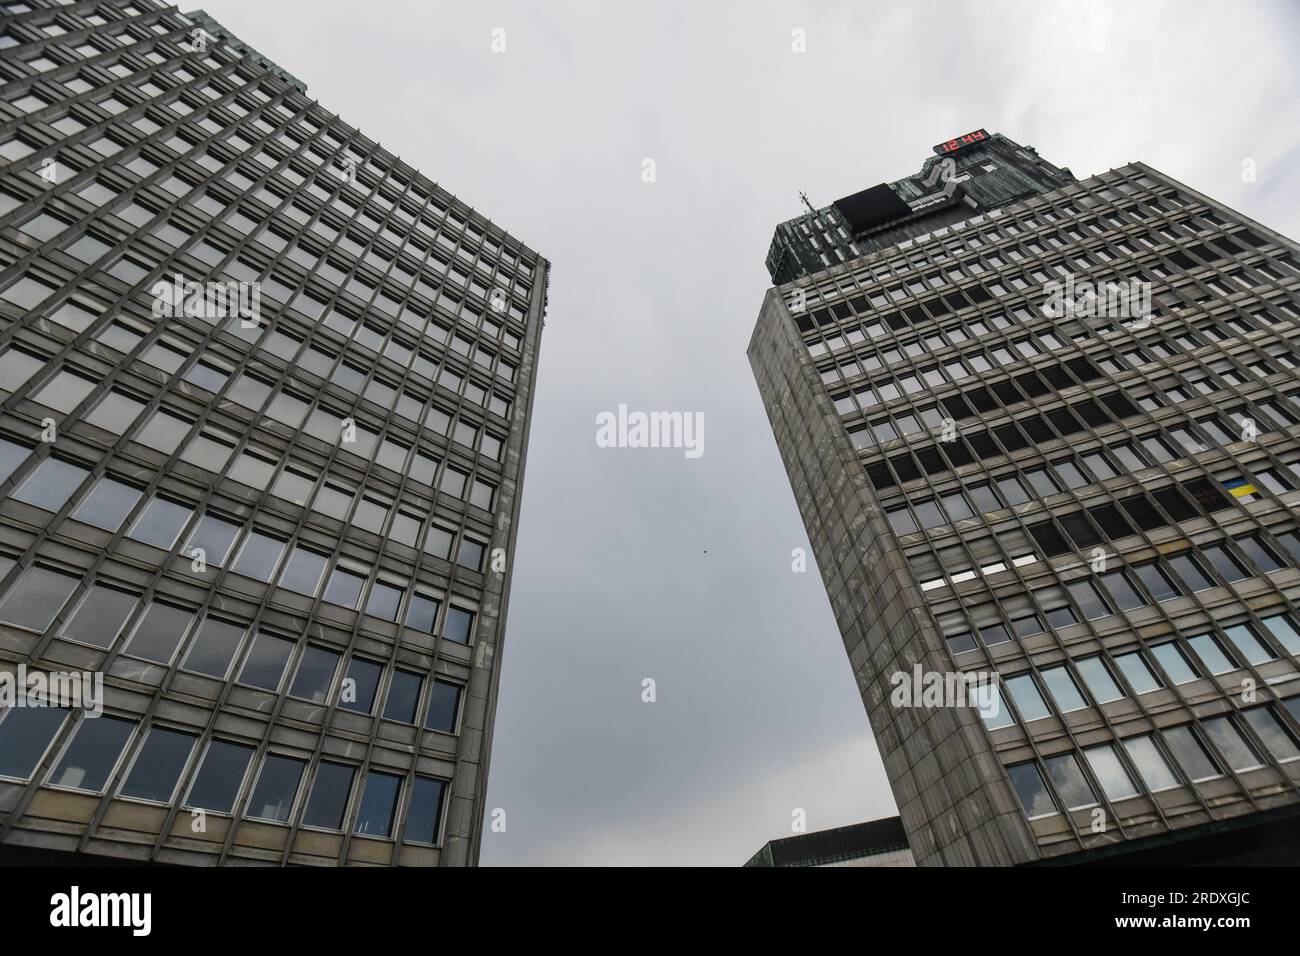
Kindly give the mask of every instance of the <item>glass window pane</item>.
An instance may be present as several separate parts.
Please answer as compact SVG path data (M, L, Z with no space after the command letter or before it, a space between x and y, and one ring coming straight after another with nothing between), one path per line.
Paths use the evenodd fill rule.
M440 604L438 600L416 592L412 597L406 616L406 626L427 633L433 633Z
M169 551L192 513L190 508L159 498L154 498L145 508L127 535L134 539Z
M31 776L61 728L68 712L63 708L22 706L0 709L0 777L25 779Z
M1162 732L1164 739L1175 759L1194 783L1221 775L1202 746L1188 726L1168 728Z
M1167 559L1170 565L1186 585L1194 591L1200 591L1215 586L1210 578L1202 571L1200 567L1187 553L1172 556Z
M327 699L340 656L337 652L324 648L311 645L306 650L299 664L290 692L291 696L309 700L315 703L323 703Z
M1171 641L1151 648L1151 653L1170 680L1176 685L1185 683L1197 679L1198 675L1175 644Z
M1202 725L1211 741L1234 771L1241 772L1257 768L1263 765L1258 757L1228 717L1222 716L1202 721Z
M1158 689L1161 685L1138 652L1127 653L1114 658L1123 674L1136 694L1141 694Z
M56 512L63 507L90 472L87 470L56 458L51 457L45 459L11 497L47 511Z
M429 709L425 725L427 729L451 733L455 731L459 708L461 689L460 685L435 679L432 684Z
M405 841L433 844L438 843L442 807L447 781L424 777L416 777L413 786L404 834Z
M376 581L373 586L364 613L386 620L392 621L396 620L397 612L403 592L397 588L380 581Z
M1292 736L1268 707L1260 707L1244 711L1243 715L1253 730L1270 753L1279 761L1287 761L1300 757L1300 749Z
M1027 673L1008 679L1006 685L1023 721L1027 722L1049 716L1050 712L1040 695L1032 679Z
M213 740L209 745L199 770L192 784L185 806L224 813L231 811L243 781L253 753L253 747L226 741Z
M1179 780L1168 765L1151 736L1141 736L1124 740L1123 744L1148 789L1153 792L1171 788L1179 785Z
M8 479L26 459L30 455L31 449L4 439L0 439L0 484Z
M170 802L182 771L189 757L196 738L191 734L155 727L148 734L121 792L125 796L162 802Z
M0 604L0 622L40 632L44 632L78 584L78 578L35 565L26 570L13 585Z
M401 670L395 670L392 679L383 713L384 718L412 724L414 721L423 679L421 675Z
M1236 665L1227 657L1212 636L1207 633L1189 638L1189 643L1210 674L1217 675L1225 673L1235 669Z
M99 584L94 584L59 634L64 638L102 648L109 647L118 635L140 596Z
M1225 633L1236 649L1252 664L1261 664L1272 660L1276 657L1266 648L1246 625L1236 625L1225 629Z
M448 639L461 644L469 644L474 617L474 613L451 605L447 613L443 636Z
M342 827L356 769L351 766L326 762L322 762L317 771L303 819L303 825L339 831Z
M1111 744L1085 749L1084 756L1108 799L1114 801L1137 795L1138 791Z
M193 611L162 603L156 602L149 605L126 645L125 652L132 656L162 664L169 663L194 617Z
M1290 654L1300 656L1300 634L1292 621L1284 615L1274 615L1262 619L1262 623L1270 635Z
M225 678L245 631L242 626L208 616L201 624L183 662L183 669L221 679Z
M271 753L266 759L250 799L246 817L282 823L288 822L305 765L304 761Z
M199 521L185 546L184 553L191 557L197 557L196 551L201 550L206 564L213 567L219 567L224 564L231 545L240 530L240 526L206 513Z
M359 835L364 835L387 838L391 833L394 816L401 785L401 777L377 771L372 771L367 774L354 832Z
M286 542L255 531L248 536L232 568L234 572L265 582L270 582Z
M1041 675L1053 699L1062 713L1066 713L1086 707L1087 703L1065 667L1054 667L1042 670Z
M111 531L116 531L142 495L139 490L108 478L102 478L71 515L75 519Z
M336 567L330 577L324 596L325 601L345 607L355 609L365 582L365 578L341 567Z
M239 682L245 684L271 691L278 689L287 662L294 647L294 642L259 631L240 673Z
M350 662L341 693L340 708L368 715L372 712L383 668L380 664L360 658L353 658Z
M104 715L97 718L83 718L71 743L65 751L49 780L49 784L97 793L103 789L125 746L136 726L135 722Z
M1009 775L1027 816L1031 819L1053 815L1058 812L1036 765L1030 762L1007 768Z
M278 586L306 595L314 596L324 572L328 559L323 555L313 551L296 546L292 551Z
M1122 698L1124 695L1113 678L1109 670L1100 657L1091 657L1076 662L1077 667L1085 683L1095 699L1100 703L1105 703Z
M1045 765L1059 795L1069 810L1078 810L1096 805L1098 801L1091 787L1083 773L1074 754L1065 754L1045 759Z
M1086 619L1091 620L1105 616L1111 613L1110 609L1101 598L1093 584L1086 580L1072 582L1066 587L1082 611Z

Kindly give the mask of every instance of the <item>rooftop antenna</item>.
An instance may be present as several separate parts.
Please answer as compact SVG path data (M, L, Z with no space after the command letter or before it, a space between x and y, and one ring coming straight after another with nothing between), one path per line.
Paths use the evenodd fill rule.
M799 195L801 200L810 213L816 213L816 209L812 205L804 192L800 191Z

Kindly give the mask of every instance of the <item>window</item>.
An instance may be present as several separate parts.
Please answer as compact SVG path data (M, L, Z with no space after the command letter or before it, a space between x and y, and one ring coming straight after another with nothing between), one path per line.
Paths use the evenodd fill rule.
M1234 539L1236 544L1259 571L1266 573L1278 570L1284 566L1271 549L1255 536L1246 536L1241 538Z
M1239 772L1243 772L1258 768L1263 765L1260 759L1227 716L1203 720L1202 725L1207 735L1232 770Z
M161 602L154 602L149 605L133 632L124 651L132 656L164 665L169 664L194 617L193 611Z
M140 749L130 773L121 790L123 796L165 803L170 802L183 769L188 760L196 739L194 734L155 727L149 733Z
M475 571L481 571L485 547L485 544L472 538L467 535L462 539L457 561L461 567Z
M322 704L327 700L340 657L338 652L310 644L304 652L289 692L291 696Z
M1067 809L1078 810L1093 806L1098 802L1096 796L1082 771L1074 754L1066 754L1047 758L1044 761L1050 777Z
M1130 610L1146 606L1147 602L1124 573L1119 571L1113 571L1101 575L1102 580L1111 596L1121 610Z
M192 513L190 508L161 498L153 498L140 515L128 533L128 537L165 550L170 550Z
M439 779L417 776L414 781L404 834L404 839L408 842L434 844L438 843L442 808L447 782Z
M324 594L325 601L345 607L355 609L365 582L365 577L337 565L331 575Z
M1167 600L1180 595L1178 590L1156 564L1151 563L1134 567L1133 571L1157 602Z
M1242 711L1244 718L1272 756L1280 762L1292 760L1300 757L1300 749L1292 735L1268 707L1258 707Z
M1122 698L1124 696L1101 657L1091 657L1076 661L1076 666L1093 697L1100 703L1105 703Z
M1067 589L1084 614L1086 619L1091 620L1106 616L1111 613L1110 608L1102 598L1093 584L1087 580L1079 580L1067 584Z
M1245 625L1235 625L1225 629L1226 634L1233 645L1251 664L1258 665L1275 659L1275 655L1270 652L1259 640L1250 628Z
M186 670L220 679L225 678L245 631L244 626L206 616L199 627L181 666Z
M340 707L357 713L368 714L372 712L383 668L381 664L361 658L353 658L349 664L340 699Z
M63 754L48 781L50 785L98 793L102 791L137 725L132 721L103 715L98 718L83 718L78 727L72 741Z
M250 818L279 823L287 823L289 819L305 765L304 760L268 753L249 802L246 814Z
M1012 699L1016 705L1022 720L1028 722L1050 716L1050 713L1030 675L1023 674L1010 678L1005 682Z
M1138 791L1120 759L1111 745L1105 744L1084 750L1084 756L1094 775L1100 784L1107 799L1114 801L1136 796Z
M1007 768L1014 789L1021 802L1027 817L1032 820L1053 815L1058 812L1036 765L1032 763L1025 763Z
M1264 617L1261 622L1270 635L1290 654L1300 656L1300 634L1291 619L1283 615L1274 615L1268 617Z
M314 597L328 561L326 556L302 547L295 547L291 553L280 579L279 586L298 593Z
M74 519L114 532L118 529L142 495L139 490L106 477L100 480L72 514Z
M433 633L440 605L437 599L415 592L408 608L405 622L405 626L427 633Z
M1169 556L1167 560L1172 569L1177 573L1184 583L1194 591L1201 591L1215 586L1213 581L1208 577L1190 553L1185 552L1180 554Z
M395 621L403 593L399 588L377 580L373 586L364 613L386 620Z
M474 612L451 606L447 612L443 635L447 639L462 644L469 645L474 618Z
M1206 557L1217 572L1228 582L1234 582L1251 576L1233 556L1222 545L1205 545L1200 550L1201 554Z
M1137 694L1142 694L1158 689L1162 686L1139 653L1135 651L1126 654L1118 655L1115 659L1123 675Z
M0 602L0 622L43 633L47 628L78 584L78 578L35 564L23 573Z
M1175 760L1182 768L1192 782L1199 782L1220 776L1220 772L1188 725L1163 730L1162 734Z
M426 729L454 734L456 728L459 712L461 692L461 685L437 679L432 682L429 707L425 723Z
M213 740L209 745L185 802L185 806L222 813L230 812L241 787L254 751L252 747L222 740Z
M423 679L421 675L399 669L394 671L383 713L383 718L406 723L414 723Z
M1185 656L1175 643L1171 641L1151 647L1151 653L1170 680L1176 685L1186 683L1197 679L1198 675L1187 660Z
M1150 735L1124 739L1123 745L1144 783L1151 792L1157 792L1179 786L1179 780L1166 762L1154 740Z
M1058 708L1063 714L1086 707L1087 703L1078 689L1072 677L1064 666L1045 668L1040 674Z
M184 552L187 556L197 558L201 550L203 560L210 566L219 567L223 565L231 547L240 529L238 525L206 513L197 524L185 547Z
M322 761L318 768L303 818L303 825L333 830L341 830L356 771L352 766Z
M354 831L358 835L386 838L390 837L401 786L401 778L393 774L373 770L367 774Z
M257 531L252 531L245 542L233 566L231 571L265 582L269 582L285 546L284 542Z
M1227 656L1211 634L1202 634L1188 638L1188 642L1211 675L1219 675L1236 669L1236 665Z
M107 648L113 644L140 596L96 582L90 589L68 622L63 627L59 635L67 639L101 648Z
M27 779L33 774L64 723L67 713L66 709L49 707L10 707L0 711L0 777Z
M240 673L239 682L251 686L274 692L278 689L289 657L294 647L294 642L259 631Z
M47 511L57 512L64 506L89 473L86 469L50 456L43 461L11 497Z

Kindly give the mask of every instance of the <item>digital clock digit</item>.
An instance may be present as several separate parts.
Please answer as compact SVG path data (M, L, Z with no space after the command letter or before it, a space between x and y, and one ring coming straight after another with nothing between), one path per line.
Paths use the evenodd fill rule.
M988 139L988 134L983 128L963 135L933 147L934 152L938 154L953 153L969 145Z

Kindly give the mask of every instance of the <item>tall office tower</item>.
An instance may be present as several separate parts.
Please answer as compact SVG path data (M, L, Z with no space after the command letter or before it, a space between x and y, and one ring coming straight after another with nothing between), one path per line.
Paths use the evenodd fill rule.
M67 3L29 0L0 5L0 672L0 859L39 859L58 850L183 864L464 865L477 861L507 596L548 270L547 261L309 98L302 83L200 13L186 16L148 0ZM52 684L43 708L13 693L16 675L103 680L102 702Z
M776 286L766 294L749 355L918 865L1080 862L1123 853L1178 860L1296 858L1295 815L1300 808L1300 684L1299 383L1300 253L1295 243L1140 163L1080 181L1002 136L980 130L936 147L917 175L853 195L779 227L768 261Z

